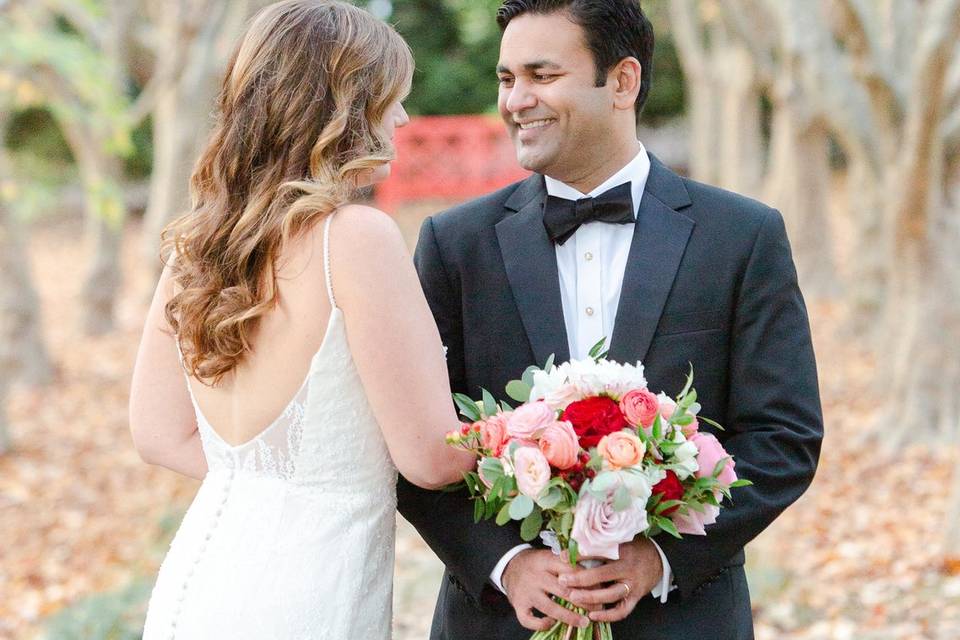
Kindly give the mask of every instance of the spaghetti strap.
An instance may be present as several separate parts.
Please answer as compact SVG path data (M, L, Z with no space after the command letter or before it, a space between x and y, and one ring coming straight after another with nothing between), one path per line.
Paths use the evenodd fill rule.
M324 223L323 252L325 278L328 295L332 309L337 307L333 291L330 266L329 249L329 229L334 213L330 213L327 217Z

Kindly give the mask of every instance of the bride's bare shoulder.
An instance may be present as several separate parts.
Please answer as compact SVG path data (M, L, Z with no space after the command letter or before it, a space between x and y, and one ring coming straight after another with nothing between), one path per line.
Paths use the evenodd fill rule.
M413 268L408 249L401 232L393 218L385 212L370 206L352 204L338 208L330 224L329 250L331 274L335 281L359 283L374 278L390 278L391 272L399 268Z

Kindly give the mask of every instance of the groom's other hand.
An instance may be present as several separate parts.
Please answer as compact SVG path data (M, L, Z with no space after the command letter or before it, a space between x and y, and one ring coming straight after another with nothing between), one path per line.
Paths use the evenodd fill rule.
M641 538L619 546L620 559L589 569L581 569L558 577L559 584L569 589L569 601L587 609L601 608L590 612L590 619L597 622L615 622L625 619L633 610L640 599L648 594L660 582L663 575L663 565L656 547L649 539ZM616 605L604 610L603 605Z
M558 577L571 574L576 570L549 550L527 549L516 555L507 565L502 577L502 583L508 598L515 611L520 624L529 630L536 631L548 629L558 620L574 627L584 627L590 622L587 618L565 608L553 600L552 596L556 595L567 599L569 590L560 584ZM541 612L545 617L534 616L534 610Z

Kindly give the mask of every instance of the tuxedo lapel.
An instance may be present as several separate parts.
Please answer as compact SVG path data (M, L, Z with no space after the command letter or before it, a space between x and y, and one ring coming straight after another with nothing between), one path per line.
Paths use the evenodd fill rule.
M676 210L689 206L690 200L681 179L651 155L651 168L638 211L633 237L629 251L613 333L609 346L609 358L621 362L632 362L645 358L695 223Z
M546 193L543 177L535 174L522 183L503 206L516 212L500 221L495 228L509 283L537 364L542 366L550 355L554 355L558 363L569 359L569 349L563 313L555 248L543 225L543 209Z

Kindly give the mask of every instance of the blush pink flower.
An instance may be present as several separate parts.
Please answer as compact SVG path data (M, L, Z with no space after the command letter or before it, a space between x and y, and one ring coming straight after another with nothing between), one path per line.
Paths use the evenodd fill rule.
M657 396L645 389L637 389L627 392L620 400L620 409L629 424L638 427L650 427L653 423L659 410L659 402Z
M550 464L539 448L531 447L519 447L514 454L514 467L518 488L521 493L535 500L550 481Z
M682 534L699 535L706 535L705 526L716 523L716 518L720 511L719 507L709 504L704 505L705 512L701 513L690 508L686 514L681 514L677 512L672 515L672 519L677 528L678 532Z
M613 492L604 500L597 499L588 491L579 500L575 509L575 516L571 536L577 543L580 555L606 558L615 560L619 558L619 545L631 541L638 534L646 530L648 525L645 501L634 500L628 508L622 511L616 511L613 506Z
M698 449L697 461L699 465L698 477L712 476L715 467L724 457L729 459L719 475L718 480L722 485L728 485L738 480L734 469L735 465L734 461L729 455L715 436L709 433L697 432L690 439Z
M539 440L539 448L551 465L558 469L565 470L574 466L578 461L578 456L580 449L578 437L571 424L565 421L555 421L544 429Z
M636 435L627 431L619 431L604 436L598 444L598 453L614 470L634 466L640 463L645 452L645 446Z
M544 428L556 420L556 412L543 401L537 401L522 405L513 411L507 419L507 432L512 437L524 440L536 440Z
M662 392L658 397L661 418L664 423L671 418L677 406L675 401Z

